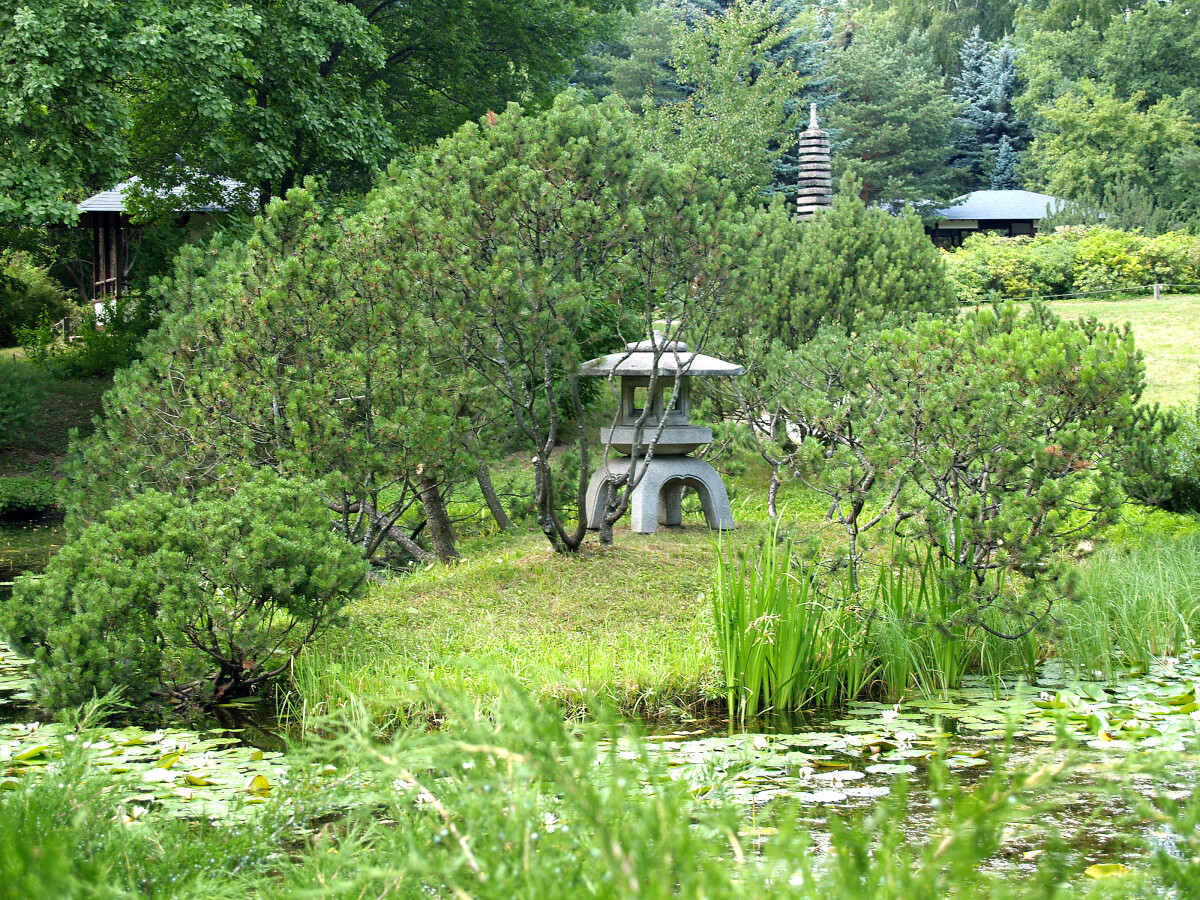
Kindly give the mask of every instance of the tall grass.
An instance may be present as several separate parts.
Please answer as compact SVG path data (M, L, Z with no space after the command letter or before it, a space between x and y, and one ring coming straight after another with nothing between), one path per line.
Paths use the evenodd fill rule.
M1133 548L1112 547L1101 551L1081 566L1077 602L1060 605L1058 615L1060 624L1058 650L1063 661L1085 675L1112 678L1132 666L1147 670L1155 657L1180 654L1190 648L1200 632L1200 534L1156 536Z
M1008 630L1002 615L970 593L969 574L930 547L915 561L909 559L903 546L894 549L895 562L881 569L873 592L865 602L852 592L847 578L835 576L822 592L815 562L794 573L790 543L780 543L773 534L759 548L748 551L740 560L718 547L713 590L713 616L729 712L743 719L765 712L833 707L866 691L894 703L913 693L934 697L960 687L968 672L998 678L1023 670L1031 672L1039 654L1031 634L1012 640L998 636Z
M979 601L970 594L970 573L961 570L947 554L936 554L933 547L926 547L923 559L914 563L908 561L903 545L895 550L898 563L882 568L872 599L868 648L878 661L878 684L885 697L894 703L914 690L927 697L941 695L960 686L966 674L975 673L998 679L1019 670L1031 671L1038 657L1035 639L1029 634L1013 640L993 634L1010 630L1000 615L989 608L981 609Z
M718 547L713 595L713 615L729 710L744 719L768 710L789 711L811 706L828 707L856 696L872 676L864 650L862 617L853 606L823 598L817 591L815 562L798 575L792 572L791 543L780 544L773 534L760 548L749 550L739 563L731 553Z

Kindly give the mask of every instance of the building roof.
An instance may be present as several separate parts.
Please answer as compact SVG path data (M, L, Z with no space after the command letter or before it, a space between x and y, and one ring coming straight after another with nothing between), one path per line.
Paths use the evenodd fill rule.
M653 339L626 344L626 350L584 362L579 373L586 376L650 376L655 370L655 344L660 350L657 369L659 375L670 377L680 374L687 376L735 376L743 374L743 367L714 357L687 351L686 343L675 341L664 341L661 333L655 332Z
M958 198L963 201L955 206L934 210L938 218L945 220L1027 220L1036 221L1046 217L1048 208L1053 212L1060 210L1066 201L1049 195L1023 190L979 190Z
M114 188L97 193L76 205L80 213L94 212L126 212L125 202L127 190L139 180L136 176L118 184ZM185 211L192 212L226 212L231 208L239 205L237 198L244 188L243 183L230 179L218 179L225 199L224 204L202 204ZM185 185L179 185L159 195L183 196Z

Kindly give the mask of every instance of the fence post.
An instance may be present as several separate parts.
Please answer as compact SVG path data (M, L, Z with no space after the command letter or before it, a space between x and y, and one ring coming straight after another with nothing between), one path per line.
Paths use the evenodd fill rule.
M1160 298L1161 289L1162 285L1159 283L1154 283L1153 290L1154 300L1158 301Z

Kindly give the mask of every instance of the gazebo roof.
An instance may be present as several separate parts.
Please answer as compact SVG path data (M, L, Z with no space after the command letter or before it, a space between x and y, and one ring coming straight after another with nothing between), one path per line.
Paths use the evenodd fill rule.
M128 190L140 180L135 176L109 189L95 194L79 203L76 207L80 213L97 212L126 212L126 197ZM190 212L225 212L238 205L236 197L244 188L243 183L230 179L219 179L224 200L224 204L203 204L185 211ZM179 185L166 192L159 192L161 196L182 196L186 186Z
M963 201L959 205L935 210L935 214L940 220L1041 220L1050 212L1058 212L1066 201L1050 195L1022 190L979 190L958 198Z
M742 366L699 353L689 352L685 343L677 341L665 341L660 333L655 332L652 339L627 344L625 350L590 360L582 365L580 374L586 376L651 376L655 370L655 346L661 351L657 367L658 374L666 377L685 376L735 376L743 374L744 370Z

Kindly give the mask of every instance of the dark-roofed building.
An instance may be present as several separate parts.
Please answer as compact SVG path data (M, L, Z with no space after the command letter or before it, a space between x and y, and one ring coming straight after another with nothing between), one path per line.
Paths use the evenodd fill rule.
M955 205L933 211L937 221L925 228L932 239L940 245L959 246L966 235L979 231L993 232L1008 236L1030 236L1035 234L1038 223L1049 214L1061 210L1066 201L1049 195L1023 190L979 190L966 195Z

